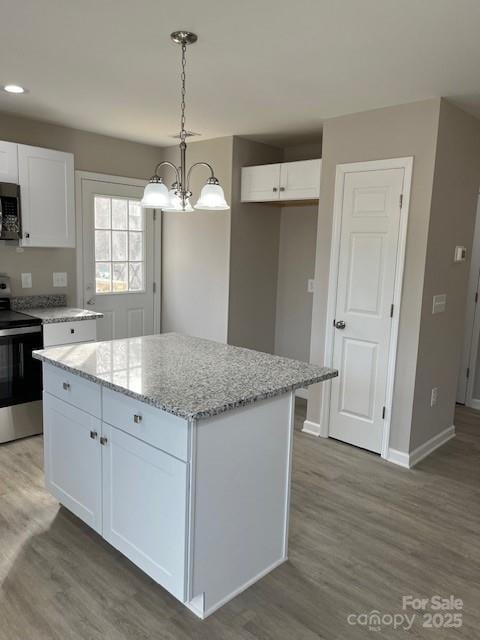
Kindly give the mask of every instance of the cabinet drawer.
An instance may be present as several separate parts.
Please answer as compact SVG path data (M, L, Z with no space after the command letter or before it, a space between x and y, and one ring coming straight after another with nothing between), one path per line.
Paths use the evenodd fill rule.
M101 386L94 383L79 376L49 364L44 364L43 371L43 387L45 391L56 397L93 415L101 418Z
M44 347L68 344L73 343L92 341L96 341L96 320L84 320L80 321L64 322L59 323L45 324L43 328L44 342Z
M103 393L103 420L129 434L184 461L189 460L188 431L188 425L187 421L124 395L104 388Z

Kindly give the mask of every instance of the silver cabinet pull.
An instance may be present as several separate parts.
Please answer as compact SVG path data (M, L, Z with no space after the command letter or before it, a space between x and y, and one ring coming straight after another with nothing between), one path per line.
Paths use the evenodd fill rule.
M91 430L90 433L90 438L93 439L97 439L98 435L98 432L93 430Z
M338 329L345 329L346 325L346 323L342 320L335 322L335 327Z
M280 187L280 192L284 192L285 191L285 187L281 186L283 187Z
M142 420L142 416L138 414L134 414L133 419L134 419L134 423L139 424Z
M277 192L278 191L277 187L273 187L273 192Z
M102 436L100 438L100 443L103 447L104 446L107 444L108 440L106 437Z
M70 390L70 384L66 382L63 382L63 389L67 391Z

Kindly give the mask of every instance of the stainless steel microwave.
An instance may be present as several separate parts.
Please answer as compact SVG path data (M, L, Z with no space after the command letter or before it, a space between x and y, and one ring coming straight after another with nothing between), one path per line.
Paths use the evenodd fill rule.
M21 237L21 216L20 193L20 186L12 183L0 183L0 244L18 244Z

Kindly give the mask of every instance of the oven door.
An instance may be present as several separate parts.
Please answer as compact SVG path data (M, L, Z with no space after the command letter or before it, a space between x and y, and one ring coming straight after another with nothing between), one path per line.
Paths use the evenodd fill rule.
M26 327L5 329L0 330L0 408L41 399L42 391L42 372L41 363L32 357L32 351L42 348L43 343L41 326Z

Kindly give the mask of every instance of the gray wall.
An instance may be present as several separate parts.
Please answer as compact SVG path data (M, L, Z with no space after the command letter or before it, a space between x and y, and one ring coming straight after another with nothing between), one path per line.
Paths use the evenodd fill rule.
M480 176L480 122L443 99L440 108L439 130L435 162L435 169L421 312L421 320L410 444L411 451L453 424L460 358L462 354L467 286ZM440 293L447 293L447 304L445 313L432 315L432 297ZM462 263L453 263L455 245L466 245L469 259ZM433 387L438 387L438 404L430 407L431 391Z
M241 190L241 166L272 163L281 161L283 154L281 149L235 137L233 147L232 221L231 232L229 319L228 343L273 353L275 345L275 322L278 267L278 254L281 211L279 207L266 204L240 202Z
M275 336L275 354L307 361L310 359L310 348L313 294L307 291L308 278L314 278L318 211L318 203L298 206L282 206L280 217L280 230ZM284 149L283 162L320 158L322 154L322 143L312 143Z
M174 331L225 342L227 338L228 322L230 256L230 211L196 211L192 213L162 213L162 332ZM191 142L188 146L187 165L204 160L212 164L216 175L224 189L227 202L232 202L231 186L233 138L226 137L211 140ZM192 175L192 205L198 199L201 188L209 176L207 169L198 167ZM179 164L179 152L176 146L163 149L163 159ZM164 173L166 180L173 179L173 174L167 175L167 169Z
M281 213L277 295L275 337L275 354L305 361L310 360L310 347L313 295L307 291L308 279L314 277L315 266L316 235L318 215L318 205L283 207Z
M401 312L390 446L404 452L409 452L410 437L423 290L423 285L440 105L440 98L371 111L327 120L324 125L323 138L321 192L318 227L315 277L316 283L313 305L312 320L311 361L324 364L324 351L327 296L336 164L408 156L414 156L414 163L403 292ZM308 420L319 423L321 410L321 386L317 385L310 390L307 416Z
M149 178L162 152L159 148L77 130L19 117L9 114L0 114L0 139L8 141L66 151L74 154L75 169L136 178ZM22 251L13 247L0 247L0 272L6 272L13 277L13 294L18 295L28 295L46 293L66 293L70 304L75 304L75 285L76 269L74 249L53 249L27 248ZM52 288L52 271L66 271L68 278L68 288ZM22 290L20 277L21 272L32 272L33 288Z

